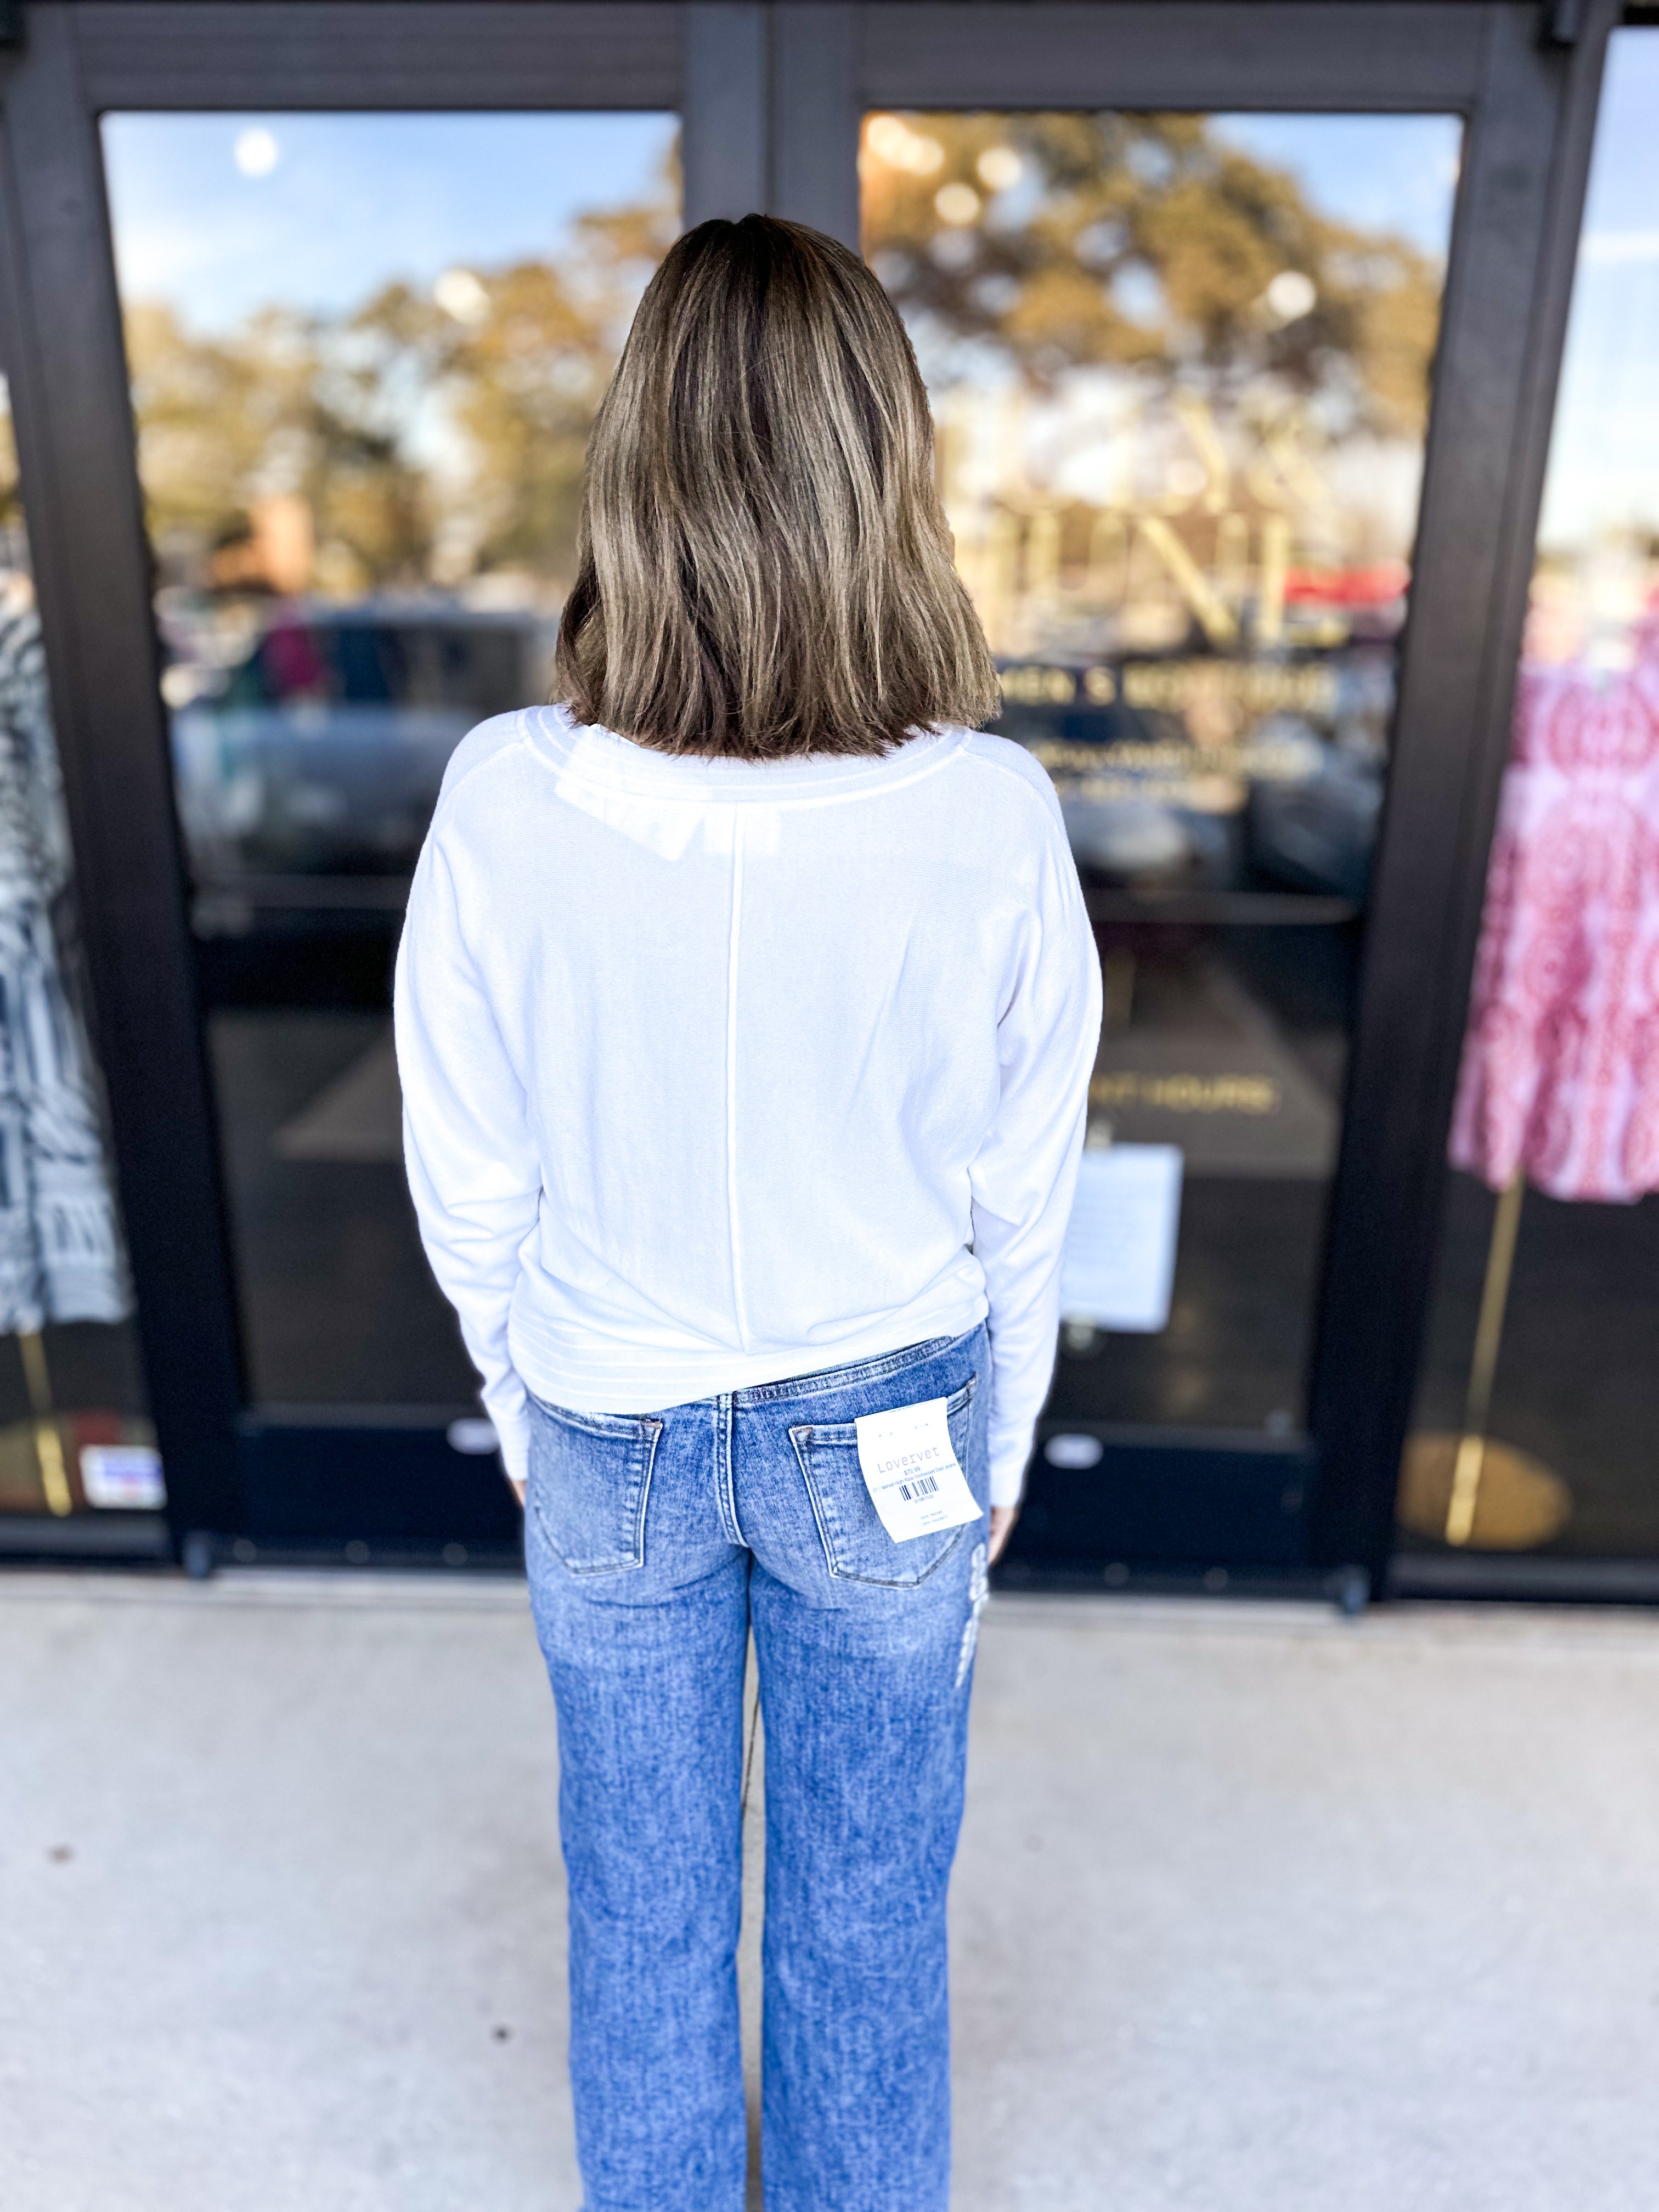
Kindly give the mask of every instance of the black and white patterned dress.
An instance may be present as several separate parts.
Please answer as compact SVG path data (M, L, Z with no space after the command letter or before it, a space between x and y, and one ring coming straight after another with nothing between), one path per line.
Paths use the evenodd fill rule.
M99 1081L80 1009L65 980L65 956L74 957L71 860L39 623L32 605L0 605L0 1333L32 1332L48 1321L124 1319L131 1309L131 1291L111 1184Z

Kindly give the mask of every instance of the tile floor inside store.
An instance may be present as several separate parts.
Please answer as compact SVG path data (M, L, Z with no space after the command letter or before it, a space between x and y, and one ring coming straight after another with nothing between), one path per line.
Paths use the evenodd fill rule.
M1659 2166L1659 1615L1400 1608L1346 1624L1322 1609L1000 1597L981 1644L969 1810L955 1891L958 2212L1647 2212ZM520 1584L511 1581L227 1575L214 1582L10 1573L0 1580L0 2203L11 2212L574 2212L579 2200L563 2081L562 1955L552 1718Z

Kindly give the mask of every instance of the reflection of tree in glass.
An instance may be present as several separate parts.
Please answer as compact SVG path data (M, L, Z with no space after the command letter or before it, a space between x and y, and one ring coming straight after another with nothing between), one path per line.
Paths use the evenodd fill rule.
M962 573L999 653L1325 650L1398 631L1440 290L1438 264L1405 240L1328 219L1293 176L1233 149L1214 118L1049 112L1032 114L876 114L866 120L860 160L866 246L910 327L938 408L940 482Z
M580 219L557 262L525 261L495 271L450 270L428 289L393 280L355 310L334 318L270 307L224 337L192 334L165 303L137 303L127 313L127 343L151 533L168 579L199 584L276 580L260 539L277 514L313 586L337 596L389 586L455 586L494 571L528 572L555 593L570 574L585 439L640 289L674 231L671 200Z
M1349 227L1319 214L1292 177L1226 145L1202 116L1066 113L874 116L866 125L861 167L866 240L884 281L911 321L946 342L988 343L1014 360L1039 386L1075 366L1133 367L1221 394L1261 376L1340 410L1342 428L1397 435L1421 432L1437 319L1440 274L1432 261L1400 238Z

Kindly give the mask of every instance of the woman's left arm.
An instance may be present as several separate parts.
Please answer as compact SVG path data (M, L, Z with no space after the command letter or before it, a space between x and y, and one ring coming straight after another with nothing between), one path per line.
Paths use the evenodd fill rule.
M496 1430L507 1475L522 1498L527 1468L529 1425L525 1389L512 1365L507 1343L508 1316L523 1245L537 1224L541 1189L540 1163L529 1124L525 1096L463 935L453 882L434 832L423 853L413 884L397 963L394 1016L407 1174L425 1250L440 1286L456 1310L466 1348L483 1379L483 1400Z
M969 1169L975 1252L985 1275L991 1347L990 1494L994 1514L992 1544L1000 1552L1018 1504L1037 1418L1051 1382L1060 1316L1061 1254L1084 1138L1089 1082L1098 1045L1102 1012L1099 965L1091 929L1056 801L1046 803L1035 893L1020 932L1006 1008L999 1025L1001 1096L997 1120Z

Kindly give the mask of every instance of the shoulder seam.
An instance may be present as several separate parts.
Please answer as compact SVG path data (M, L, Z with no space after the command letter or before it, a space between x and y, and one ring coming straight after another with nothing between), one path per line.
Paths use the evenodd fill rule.
M1030 802L1037 805L1045 822L1051 830L1060 827L1054 817L1060 803L1050 782L1049 789L1053 800L1053 810L1044 800L1042 793L1026 779L1006 766L994 757L973 754L966 744L955 756L959 760L981 768L1009 782L1024 793Z
M525 727L526 708L514 710L514 731L510 739L491 750L485 757L472 763L441 797L433 816L432 827L435 830L442 816L448 811L462 790L479 775L501 761L513 756L527 743Z

